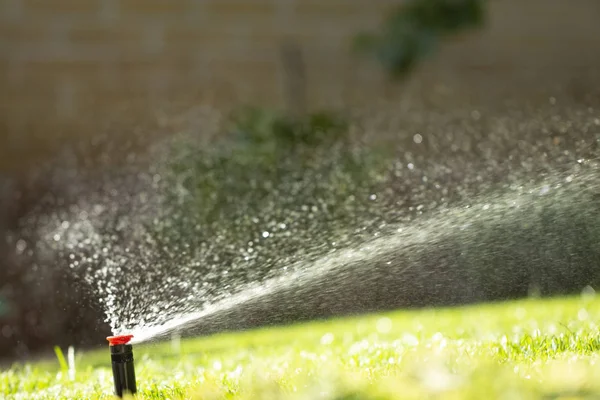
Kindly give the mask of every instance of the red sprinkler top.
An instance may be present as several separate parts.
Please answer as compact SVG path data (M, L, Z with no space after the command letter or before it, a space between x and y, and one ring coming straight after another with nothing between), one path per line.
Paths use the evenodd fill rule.
M107 337L110 346L121 345L128 344L133 337L133 335L120 335L118 336L113 336Z

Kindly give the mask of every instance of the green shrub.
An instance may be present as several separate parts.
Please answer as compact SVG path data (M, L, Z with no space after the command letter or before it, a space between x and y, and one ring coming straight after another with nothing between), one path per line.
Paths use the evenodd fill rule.
M391 75L398 78L404 77L414 69L417 63L431 54L445 37L456 34L461 31L480 27L484 21L484 0L412 0L400 6L386 18L380 32L376 33L364 33L357 36L354 47L359 51L369 54L377 58Z

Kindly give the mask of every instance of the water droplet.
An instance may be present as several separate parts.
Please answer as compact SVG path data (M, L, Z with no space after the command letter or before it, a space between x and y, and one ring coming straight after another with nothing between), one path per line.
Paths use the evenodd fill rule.
M593 287L592 287L588 285L582 289L581 296L584 299L589 300L595 298L596 294L596 292Z
M379 333L386 334L390 332L392 328L392 320L389 318L385 317L379 319L376 324L376 329Z
M6 338L10 338L12 335L12 328L8 325L4 325L6 326L3 326L1 332L3 337L4 336Z
M27 247L27 243L23 239L19 239L16 244L16 248L17 254L21 254L25 251Z
M402 337L402 341L406 346L413 347L417 346L419 343L419 341L417 337L409 333L405 333Z
M335 338L333 334L331 333L325 333L321 338L320 343L323 345L327 345L331 344L334 340Z

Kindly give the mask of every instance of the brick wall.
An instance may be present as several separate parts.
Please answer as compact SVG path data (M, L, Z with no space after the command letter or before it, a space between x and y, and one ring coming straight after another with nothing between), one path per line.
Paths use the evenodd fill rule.
M376 27L387 9L401 2L397 0L3 0L0 4L0 128L0 167L22 159L22 153L42 154L61 137L91 131L96 122L125 105L135 108L140 121L154 118L153 110L169 103L209 102L218 106L250 101L274 105L284 104L286 83L281 54L282 44L289 39L301 48L306 70L306 84L308 105L317 106L366 102L390 92L390 85L375 64L352 57L348 50L353 35L362 30ZM478 76L481 82L504 81L503 88L534 81L534 77L545 73L571 80L597 70L600 62L600 1L591 0L491 0L490 22L484 31L455 40L422 69L429 83L460 82L465 87Z

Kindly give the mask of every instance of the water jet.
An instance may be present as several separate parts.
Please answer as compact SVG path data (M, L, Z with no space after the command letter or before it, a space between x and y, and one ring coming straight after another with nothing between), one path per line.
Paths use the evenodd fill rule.
M537 291L544 296L577 291L600 280L597 270L599 257L598 146L600 138L589 137L600 123L593 108L563 112L543 107L530 113L477 109L476 124L470 115L441 113L423 122L416 113L402 117L403 125L384 132L376 126L358 132L348 142L340 140L333 150L325 146L269 153L255 162L248 145L227 137L208 146L186 136L168 148L160 148L149 165L135 165L122 170L87 174L69 166L65 179L78 176L73 196L57 199L55 207L42 207L25 221L20 240L33 246L31 259L53 274L52 263L60 264L90 292L114 335L132 333L132 344L162 339L178 330L185 336L263 325L397 308L447 305L521 297ZM136 282L122 279L123 275L136 276Z

